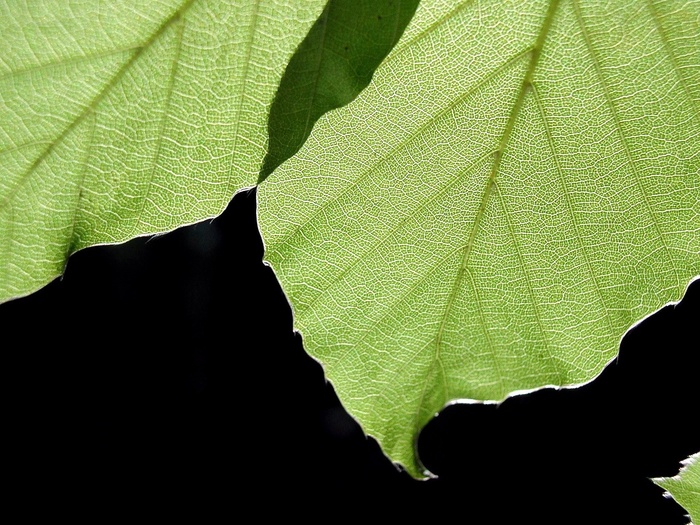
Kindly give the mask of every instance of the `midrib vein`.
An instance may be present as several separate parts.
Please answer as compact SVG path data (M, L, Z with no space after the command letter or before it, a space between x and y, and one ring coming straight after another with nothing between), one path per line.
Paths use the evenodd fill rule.
M17 182L14 187L0 203L0 210L7 206L27 180L40 164L49 156L56 146L62 142L87 116L95 111L97 107L111 90L140 57L170 26L173 22L179 19L195 0L187 0L180 8L158 28L144 44L134 49L133 54L82 111L48 146L35 160Z
M461 283L468 268L468 264L476 236L490 196L494 189L503 156L508 144L518 115L521 109L527 94L532 88L532 81L541 53L542 48L547 37L559 0L552 0L549 5L543 23L536 40L530 51L530 61L496 151L493 153L494 159L473 224L469 237L463 249L462 260L449 295L442 318L435 337L435 352L434 363L441 363L440 356L440 350L447 320L450 316Z
M355 190L383 164L396 157L401 150L406 148L430 129L438 125L444 117L448 116L452 111L467 100L499 75L507 70L528 54L528 50L524 49L491 71L464 93L443 107L435 114L428 118L414 130L374 161L349 184L319 206L304 221L299 223L292 232L284 236L284 241L280 244L294 244L294 238L300 234L303 229L319 219L324 211L340 202L345 197Z

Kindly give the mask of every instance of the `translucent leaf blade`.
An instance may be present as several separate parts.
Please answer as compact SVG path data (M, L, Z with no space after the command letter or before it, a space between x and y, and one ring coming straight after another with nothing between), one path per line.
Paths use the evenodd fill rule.
M571 386L592 380L615 355L622 335L634 323L669 302L678 300L692 277L700 274L700 91L700 31L698 2L605 2L563 0L512 5L501 2L422 2L401 41L375 74L373 82L352 104L322 118L301 151L261 186L259 218L269 260L290 299L307 351L322 363L342 402L368 433L378 438L388 456L417 476L424 475L413 450L417 433L435 412L454 399L501 400L515 392L551 385Z
M0 302L33 292L61 273L69 253L94 244L120 242L139 235L163 232L219 214L237 190L254 185L265 152L267 111L288 59L322 10L324 2L171 0L147 3L124 0L113 2L0 2L0 23L2 30L0 73Z

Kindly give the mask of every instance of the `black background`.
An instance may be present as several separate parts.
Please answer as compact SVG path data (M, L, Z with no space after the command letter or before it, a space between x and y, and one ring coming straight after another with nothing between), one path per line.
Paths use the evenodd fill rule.
M319 365L304 353L300 336L293 334L290 309L271 270L262 264L263 249L255 221L255 192L239 193L221 217L156 237L85 250L71 257L64 276L32 295L0 305L6 357L5 472L15 496L28 513L53 501L75 513L98 501L101 518L134 505L163 514L191 507L229 519L251 510L258 516L314 517L335 521L382 515L413 522L420 518L455 519L468 523L686 523L683 510L646 478L676 474L679 460L700 449L697 426L699 353L696 326L700 309L700 281L696 281L678 306L668 306L630 331L623 340L620 356L594 382L575 390L544 390L510 399L499 406L457 405L444 410L422 433L418 448L424 462L439 478L420 482L397 470L340 406Z

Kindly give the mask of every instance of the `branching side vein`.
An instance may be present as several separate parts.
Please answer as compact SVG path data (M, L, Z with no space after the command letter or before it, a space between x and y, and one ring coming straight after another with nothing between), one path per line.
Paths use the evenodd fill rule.
M463 257L445 308L435 339L435 352L434 363L440 363L440 350L447 320L449 317L461 283L467 270L469 260L477 233L489 199L495 187L496 181L503 155L507 147L518 115L528 93L532 88L532 82L537 65L555 13L560 0L552 0L545 15L543 23L536 40L530 51L530 60L527 69L497 148L493 154L494 158L490 171L469 237L463 249Z

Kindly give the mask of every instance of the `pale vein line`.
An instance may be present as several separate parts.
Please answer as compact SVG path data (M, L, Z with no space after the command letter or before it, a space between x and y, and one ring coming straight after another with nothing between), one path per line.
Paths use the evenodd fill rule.
M240 130L244 101L248 79L254 38L259 16L260 0L256 0L253 6L249 31L245 51L243 68L241 78L241 86L240 93L238 98L237 113L235 120L233 136L231 168L229 172L227 188L227 194L232 194L231 188L234 179L233 174L235 167L235 157L239 146Z
M371 328L366 330L360 339L335 357L335 361L342 361L348 353L359 348L374 331L379 326L383 323L385 319L395 313L400 305L409 300L416 290L430 279L434 274L452 255L461 251L464 246L459 246L442 257L434 264L416 281L403 293L388 305L384 306L385 313L380 316L376 321L373 321Z
M65 254L64 269L65 272L65 267L68 263L68 258L75 250L77 240L75 235L80 206L80 202L83 197L83 189L87 171L87 162L91 155L94 144L94 140L96 121L96 117L94 113L90 113L91 117L90 121L91 127L91 131L88 135L90 138L86 150L85 157L81 164L81 171L78 184L78 197L73 208L73 216L70 234L66 237L68 238L67 247Z
M349 352L358 348L363 345L368 337L373 334L373 331L383 323L385 319L394 313L400 305L409 300L416 290L431 278L437 269L441 267L453 254L463 250L463 245L451 251L441 258L433 265L416 281L403 293L390 304L385 306L385 313L372 323L371 329L366 330L363 336L355 343L343 352L336 356L336 361L342 361ZM487 333L487 338L491 338Z
M647 212L652 219L652 223L658 237L661 242L669 263L676 277L678 290L683 289L678 271L664 237L657 222L648 198L643 186L629 147L622 129L621 123L614 104L603 76L601 67L582 17L578 0L573 0L573 4L578 24L581 30L583 38L593 62L594 68L602 89L605 96L606 102L614 120L616 130L618 134L630 167L633 172L634 177L637 188L643 199Z
M16 152L21 150L27 148L34 146L46 146L51 144L53 142L50 140L32 140L32 141L14 145L6 148L0 151L0 156L10 153Z
M170 106L179 64L185 24L185 21L180 12L174 19L177 24L175 46L175 50L170 70L167 84L165 88L165 99L163 107L162 115L158 124L157 142L147 183L146 191L141 201L141 209L137 217L132 235L136 236L139 232L139 226L145 214L146 205L149 200L154 183L153 182L158 164L161 155L166 123L170 109Z
M428 389L429 381L423 381L423 386L417 408L413 416L414 424L414 433L417 435L420 430L421 414L424 408L425 399ZM436 361L439 363L443 389L444 400L449 400L449 392L446 375L442 361L438 358L434 358L428 367L427 378L431 375L435 366ZM428 341L421 351L432 346L432 341Z
M415 35L410 38L407 42L396 48L387 56L383 62L383 66L391 62L406 51L412 48L412 46L424 38L438 28L456 16L462 11L473 4L475 3L473 1L465 1L450 11L449 11L442 17L435 21Z
M344 188L332 198L322 204L303 222L299 224L295 230L285 237L289 242L305 227L319 218L321 214L334 204L338 202L378 169L380 165L397 155L400 150L405 148L414 141L419 139L431 126L437 125L442 118L453 111L456 107L465 102L487 84L516 63L523 57L530 53L530 49L526 49L500 65L483 78L469 90L464 93L434 115L432 115L420 126L378 159L364 171L350 184Z
M192 5L195 0L187 0L178 11L161 25L144 45L136 49L130 59L123 65L119 69L100 92L90 102L80 114L61 132L37 158L15 184L8 196L0 202L0 210L7 206L19 190L36 170L39 165L49 156L56 146L64 140L72 130L78 126L86 117L89 113L93 112L110 91L119 81L133 65L147 48L151 45L161 36L174 20L180 16Z
M497 184L493 185L499 196L499 200L515 250L517 259L525 280L527 291L534 310L537 325L541 333L546 350L549 355L549 363L553 368L555 360L547 333L542 322L542 315L540 311L539 304L535 297L534 289L532 283L532 279L526 267L519 243L518 243L510 213L505 205L503 197ZM559 373L560 377L560 383L563 383L561 373ZM553 371L557 372L556 367Z
M469 278L476 302L476 310L478 313L481 329L489 348L493 348L494 346L491 332L487 329L487 324L484 305L479 292L479 288L476 284L474 277L470 269L466 268L465 273ZM506 391L504 380L504 376L500 362L494 352L490 352L490 356L492 360L498 378L498 382L500 389L499 394L499 398L504 398Z
M109 57L113 55L138 51L144 47L144 45L134 45L121 48L112 49L90 54L63 58L53 61L35 65L20 69L12 70L0 75L0 82L10 78L62 66L67 66L71 64L78 64L92 60L96 60Z
M432 341L428 340L425 344L408 357L402 364L389 375L381 378L383 383L391 384L395 378L404 372L415 359L425 351L425 349L432 345ZM424 381L419 398L417 409L413 414L411 418L413 422L414 435L417 435L421 428L420 421L420 416L423 406L423 402L427 389L428 381ZM401 416L400 411L392 411L390 415L389 422L394 421ZM445 387L445 399L449 399L447 392L446 377L443 374L443 383ZM432 365L428 366L428 374L431 371Z
M564 196L575 233L581 247L585 263L589 274L594 284L600 303L604 310L611 334L615 334L610 312L605 303L600 285L593 270L588 252L582 237L571 200L569 196L569 191L557 151L554 145L554 141L543 105L535 83L532 87L535 101L543 123L550 150L555 163L557 173L561 184L564 189Z
M435 361L440 360L440 351L444 330L454 304L460 284L467 269L474 242L490 196L495 186L497 176L503 155L509 141L514 125L527 93L531 87L533 75L556 10L560 0L553 0L549 6L536 41L530 51L530 61L502 136L497 150L494 154L494 160L491 171L484 190L481 203L479 207L467 242L464 246L462 260L453 284L435 339Z
M664 50L669 57L672 63L674 72L683 91L692 106L694 106L694 110L692 113L695 118L696 122L700 122L700 107L698 107L698 102L691 96L685 79L681 74L681 69L678 63L675 55L672 51L669 39L661 22L661 18L655 8L653 0L647 0L646 3L651 13L652 19L658 32L663 44Z
M8 264L0 264L0 271L2 271L2 282L7 282L10 274L10 267L12 264L12 247L14 236L15 225L14 212L14 207L10 206L4 207L0 205L0 214L7 212L9 216L8 220L3 222L6 224L6 228L5 232L0 231L2 233L6 233L6 236L2 239L7 242L2 243L2 252L4 256L0 261L8 261Z
M334 286L352 272L357 265L364 261L367 255L376 251L380 248L410 221L426 208L444 195L458 182L462 179L465 174L469 173L475 168L491 154L490 151L481 155L464 170L459 170L455 176L444 186L425 200L415 209L411 209L411 213L406 215L393 227L373 243L364 251L360 255L355 257L354 261L344 268L342 272L332 280L328 286L319 292L317 296L310 302L304 305L298 312L299 314L313 307Z

